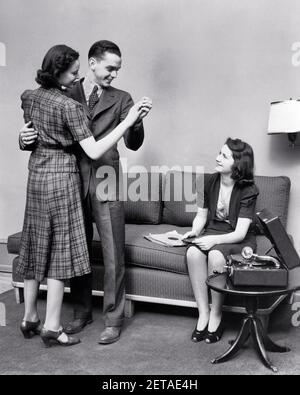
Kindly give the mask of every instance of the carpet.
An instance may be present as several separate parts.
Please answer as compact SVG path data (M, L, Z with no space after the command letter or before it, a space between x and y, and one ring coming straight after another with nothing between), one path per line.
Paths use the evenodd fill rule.
M114 344L103 346L96 344L103 325L101 309L102 298L94 298L94 322L85 328L80 335L82 343L72 347L54 346L48 349L42 346L41 340L38 336L26 341L19 330L19 326L25 305L16 305L13 290L0 295L0 303L6 305L7 325L0 328L0 375L25 375L34 374L61 375L141 375L224 375L235 374L268 375L273 373L263 366L251 345L251 343L233 359L221 365L211 365L210 360L224 352L228 347L228 340L234 338L240 323L241 316L237 314L225 314L226 331L221 341L211 346L203 342L196 344L190 341L190 336L196 322L197 316L195 309L138 303L134 317L126 320L121 339ZM300 329L287 324L288 314L284 314L279 308L278 312L274 312L270 334L273 340L290 346L292 351L286 354L269 354L271 360L279 369L279 374L300 374ZM72 306L67 294L64 301L62 315L64 324L72 317ZM44 292L39 301L39 310L42 320L45 312L45 296ZM284 309L290 308L287 304Z

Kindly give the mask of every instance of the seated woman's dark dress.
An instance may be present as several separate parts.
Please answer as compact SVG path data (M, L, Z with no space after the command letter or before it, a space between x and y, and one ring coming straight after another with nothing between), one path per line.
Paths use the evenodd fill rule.
M229 244L218 244L214 246L208 251L202 251L205 253L215 250L220 251L224 256L226 260L227 255L240 253L245 246L249 246L256 252L256 239L254 230L255 228L254 222L256 201L259 193L258 189L254 183L252 184L240 185L236 182L234 185L230 198L228 216L226 220L220 220L217 215L217 209L220 187L220 173L215 173L205 177L204 188L204 201L201 205L208 210L207 222L201 236L214 235L219 235L233 232L235 229L237 224L238 218L248 218L252 220L249 229L245 238L242 242Z

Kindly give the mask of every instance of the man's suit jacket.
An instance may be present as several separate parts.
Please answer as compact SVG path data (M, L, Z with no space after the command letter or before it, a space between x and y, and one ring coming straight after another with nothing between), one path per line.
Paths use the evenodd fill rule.
M92 114L90 114L86 101L82 85L83 79L74 85L67 95L79 102L84 106L89 122L90 128L96 140L99 140L107 135L123 120L134 103L129 93L112 87L103 90L99 100L93 110ZM97 195L99 200L103 200L114 201L119 199L119 177L122 177L119 159L119 154L117 148L117 143L112 148L105 153L100 159L92 161L83 151L80 146L77 151L78 163L81 175L83 188L83 197L86 196L91 181L98 185L102 180L106 179L103 185L107 186L104 197ZM144 130L142 122L138 122L124 134L124 140L126 147L132 150L136 150L142 145L144 138ZM104 173L110 168L113 173L108 176Z

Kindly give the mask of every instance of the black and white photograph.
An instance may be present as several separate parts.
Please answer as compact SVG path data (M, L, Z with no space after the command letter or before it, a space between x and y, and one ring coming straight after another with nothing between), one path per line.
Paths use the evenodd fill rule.
M300 3L296 0L120 0L0 0L0 11L0 376L94 376L93 392L182 391L194 392L203 387L201 376L255 375L300 375Z

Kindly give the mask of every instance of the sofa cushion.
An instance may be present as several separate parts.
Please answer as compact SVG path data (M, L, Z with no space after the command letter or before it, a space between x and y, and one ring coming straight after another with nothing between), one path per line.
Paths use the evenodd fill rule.
M187 270L185 258L186 247L166 247L150 241L144 238L144 235L151 233L164 233L168 231L175 230L182 234L191 229L189 228L181 228L164 224L158 225L146 225L126 224L125 255L125 261L127 265L132 265L144 267L153 268L179 273L186 274ZM93 264L102 264L101 242L97 230L95 230L92 252L92 258Z
M126 225L126 235L125 258L127 264L152 268L184 274L187 274L187 268L185 254L186 256L186 247L167 247L150 241L144 238L144 235L151 233L163 233L174 230L182 234L183 234L191 229L161 224L156 226L147 226L143 225L137 226L131 225Z
M278 216L285 228L287 224L287 218L289 201L290 189L291 183L289 178L285 176L276 176L272 177L268 176L255 176L255 182L260 192L257 200L256 207L256 212L260 211L266 207L274 216Z
M191 226L196 212L196 202L200 207L203 196L203 182L204 178L199 174L175 171L172 171L167 174L164 186L164 194L163 198L164 202L163 217L162 222L179 226ZM288 206L290 190L290 179L285 176L255 176L255 182L260 192L257 201L256 208L256 212L266 208L275 216L279 216L285 228L287 226L287 220ZM186 200L186 191L183 191L184 183L187 182L189 195L193 196L197 190L197 201L195 195L193 201ZM258 229L258 233L262 232L257 221ZM178 200L181 192L182 199ZM174 191L179 194L177 197ZM192 208L194 204L194 211Z
M164 233L175 229L178 233L183 234L191 229L188 227L178 227L165 224L157 225L128 225L126 227L125 256L126 265L131 265L168 271L183 274L187 274L188 273L185 256L187 247L166 247L150 241L144 238L144 235L148 235L150 233ZM94 241L92 259L94 264L102 264L102 259L101 244L97 230L94 236ZM259 235L257 238L257 254L264 255L271 247L271 242L264 236ZM274 249L269 253L276 256Z
M14 254L19 254L20 247L20 243L22 232L18 232L18 233L13 234L8 237L7 245L7 249L9 253Z
M277 255L274 249L271 250L272 244L269 239L265 236L261 235L257 235L256 237L257 245L257 254L260 255L266 255L267 251L268 253L269 254L274 256L278 256Z
M148 173L144 172L142 173L127 173L126 179L127 185L127 195L124 202L125 218L126 223L143 224L157 224L161 223L163 205L162 200L162 173Z
M168 172L165 177L164 183L163 198L164 205L162 223L171 224L177 226L185 226L183 227L191 226L197 211L197 202L199 206L203 198L204 174L198 174L189 172L185 172L173 170Z

